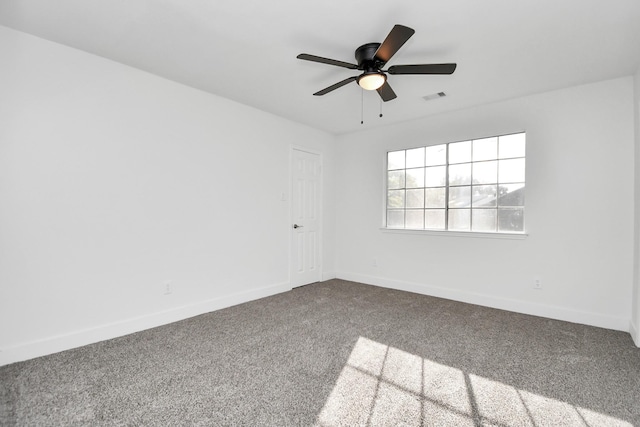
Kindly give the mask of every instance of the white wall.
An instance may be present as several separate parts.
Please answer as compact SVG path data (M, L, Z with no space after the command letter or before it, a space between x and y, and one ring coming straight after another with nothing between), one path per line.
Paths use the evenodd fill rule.
M333 156L335 137L283 119L86 53L0 27L0 210L0 365L143 329L289 289L289 202L280 200L282 191L289 195L289 157L291 145L306 147L322 152L325 166L324 241L324 270L332 276L334 255ZM171 281L172 293L164 296L166 281Z
M391 127L347 135L338 139L337 234L337 273L338 277L537 315L628 331L631 317L633 222L634 143L633 138L633 79L629 77L551 92L426 118ZM470 139L521 131L527 131L526 239L518 240L389 233L381 231L385 152L390 150ZM533 277L541 277L544 289L533 290ZM371 265L374 258L379 266Z
M634 76L634 117L635 131L634 135L635 139L635 175L634 198L635 202L634 217L635 224L634 231L634 267L632 301L632 319L630 331L636 345L640 347L640 68Z

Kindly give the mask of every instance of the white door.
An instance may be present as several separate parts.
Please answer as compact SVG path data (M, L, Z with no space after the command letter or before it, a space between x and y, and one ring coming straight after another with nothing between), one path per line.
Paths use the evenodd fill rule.
M297 149L292 149L292 218L291 231L292 235L291 286L295 287L321 281L321 265L320 258L321 236L320 228L321 224L321 177L322 172L320 155L311 153Z

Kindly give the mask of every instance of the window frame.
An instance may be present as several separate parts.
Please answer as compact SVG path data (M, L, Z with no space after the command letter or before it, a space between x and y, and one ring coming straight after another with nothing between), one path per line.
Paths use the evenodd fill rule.
M384 151L383 197L383 210L381 231L397 234L419 234L462 237L479 237L515 239L522 239L528 236L526 221L526 194L521 208L523 218L522 231L499 230L499 206L497 198L495 208L474 208L478 209L495 209L496 214L495 231L483 230L472 230L473 223L470 217L468 230L449 229L449 217L451 209L457 209L451 207L449 198L451 187L456 188L465 187L464 183L452 186L449 180L450 167L469 163L469 167L473 169L475 164L484 162L506 160L523 159L525 166L525 170L522 182L500 182L498 174L495 184L491 183L485 185L494 185L498 188L502 185L523 184L526 192L527 182L527 131L519 131L507 133L473 138L421 146L391 149L389 148ZM405 161L407 151L423 148L436 147L444 144L446 148L445 157L445 185L440 188L445 188L444 213L444 229L412 228L406 228L406 212L412 208L407 208L407 190L406 177L406 171L412 169L405 163L403 168L389 170L389 153L397 151L405 151ZM499 150L499 137L524 134L524 152L522 156L513 156L501 158L497 151L495 159L484 159L474 160L472 154L469 161L450 163L450 145L469 141L473 145L473 141L496 138L496 150ZM403 203L404 207L397 210L404 212L405 220L404 228L388 227L388 220L389 210L393 210L389 205L389 172L393 170L401 170L405 172L405 181L401 189L405 192ZM473 215L473 197L468 205L469 215ZM422 189L439 188L441 186L428 186L424 181ZM427 168L434 165L428 165L428 160L424 165L417 168ZM424 200L422 209L426 214L426 200ZM470 182L469 187L484 185Z

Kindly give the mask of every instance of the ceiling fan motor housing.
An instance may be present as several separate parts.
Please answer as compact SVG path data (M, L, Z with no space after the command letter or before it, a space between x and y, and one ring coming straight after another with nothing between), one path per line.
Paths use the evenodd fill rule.
M375 60L375 54L379 47L381 43L369 43L363 45L356 49L355 53L355 57L357 61L358 65L358 69L365 71L379 71L379 69L382 64Z

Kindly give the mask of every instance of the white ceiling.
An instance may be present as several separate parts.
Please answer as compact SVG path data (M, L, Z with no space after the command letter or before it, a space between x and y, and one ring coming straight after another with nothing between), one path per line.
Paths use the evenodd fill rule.
M316 1L292 0L0 0L0 24L82 50L336 134L385 125L432 114L559 88L635 74L640 64L640 0L464 0L430 1L330 0ZM378 118L380 103L376 92L364 92L354 82L320 98L311 94L357 73L353 70L295 59L301 52L355 63L354 49L367 42L382 42L395 23L412 27L417 31L388 64L457 62L458 68L452 76L389 76L389 82L399 97L383 105L384 118ZM426 102L423 96L444 91L448 96ZM363 100L365 125L360 123Z

